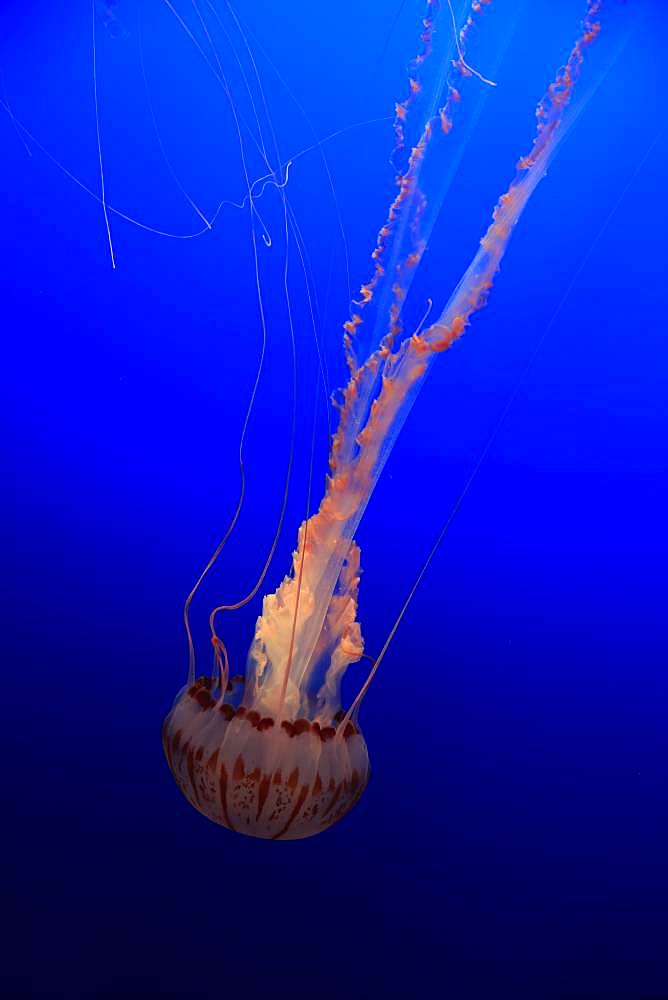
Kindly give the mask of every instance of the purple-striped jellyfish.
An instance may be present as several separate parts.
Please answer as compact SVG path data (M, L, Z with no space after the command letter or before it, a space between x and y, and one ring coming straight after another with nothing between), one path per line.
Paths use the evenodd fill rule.
M493 209L492 219L476 253L438 319L422 331L404 334L401 309L413 274L425 247L419 228L426 200L420 189L420 172L434 142L448 141L466 79L478 75L464 59L468 34L492 0L474 0L462 29L456 33L452 71L416 131L417 138L397 179L398 189L372 253L373 270L344 326L344 343L350 376L338 404L338 425L331 439L326 490L317 512L301 524L292 569L275 592L265 596L250 650L245 677L229 677L227 654L212 625L216 675L195 678L192 659L190 678L163 724L163 740L166 757L177 784L192 805L211 820L237 832L263 838L300 839L322 832L348 813L364 791L369 777L368 751L358 723L358 709L381 659L377 658L358 695L347 709L341 707L341 680L348 666L363 656L363 640L356 612L361 552L353 537L391 448L432 362L464 332L473 314L485 304L514 227L566 129L565 116L587 47L598 36L601 2L590 0L575 44L537 108L537 131L530 151L517 162L516 175ZM407 99L396 105L395 132L397 150L405 145L405 128L420 106L424 66L431 60L435 30L452 30L452 5L429 0L421 37L421 50L412 65ZM373 353L361 362L356 357L360 329L372 300L385 317L383 333Z

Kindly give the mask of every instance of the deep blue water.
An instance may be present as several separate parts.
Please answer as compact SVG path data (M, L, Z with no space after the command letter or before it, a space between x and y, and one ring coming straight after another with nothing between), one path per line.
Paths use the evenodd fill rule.
M235 207L246 190L234 118L211 69L215 59L192 4L174 1L201 52L164 3L134 0L94 5L100 137L108 203L152 229L196 238L161 236L109 214L116 269L112 269L101 203L72 179L99 195L91 4L6 0L1 12L2 315L4 573L7 801L18 818L5 881L18 960L5 995L235 997L285 996L668 997L667 730L668 407L665 50L668 13L662 3L613 3L578 93L590 97L518 226L486 309L455 349L439 359L406 424L358 532L364 569L360 613L368 651L377 653L445 518L485 455L362 708L374 775L360 803L341 824L313 840L277 844L242 838L208 823L182 799L163 760L159 726L186 674L183 600L237 503L237 446L261 344L248 210ZM353 292L369 274L369 255L393 193L391 112L404 92L423 12L420 0L273 4L237 4L260 74L281 162L294 158L285 190L303 239L313 308L332 387L342 383L341 324L349 312L343 229ZM499 2L470 46L469 60L499 85L471 84L447 149L428 175L427 196L436 203L455 150L463 153L413 290L407 319L419 321L430 295L441 308L473 253L518 157L531 146L536 104L576 35L580 0ZM239 599L255 583L276 527L289 447L292 375L280 197L270 187L257 205L273 247L258 246L269 342L246 443L247 502L232 542L194 605L199 653L207 663L206 616L214 602ZM286 571L306 502L316 365L309 306L297 244L290 238L288 279L297 350L297 450L285 526L262 592L273 591ZM220 28L208 4L200 4L234 95L251 181L266 172L251 138L252 106L242 84L249 58L222 0ZM235 668L242 668L260 597L222 625ZM326 425L321 394L313 490L317 502L326 464ZM348 698L364 677L364 664L350 669ZM226 200L208 232L184 191L209 220Z

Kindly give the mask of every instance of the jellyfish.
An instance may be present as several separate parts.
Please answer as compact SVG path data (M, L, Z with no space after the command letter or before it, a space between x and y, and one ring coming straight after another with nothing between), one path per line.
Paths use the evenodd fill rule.
M384 654L377 658L357 695L347 709L341 706L341 682L347 668L365 654L357 606L361 552L354 535L391 449L432 363L465 333L473 314L484 307L514 228L571 121L567 113L587 49L599 35L601 2L589 0L575 43L537 107L537 127L532 146L517 162L515 176L493 209L491 221L472 260L435 322L406 333L402 324L402 309L410 283L426 246L419 229L427 201L420 188L420 171L435 141L446 141L455 124L462 89L473 76L489 82L466 61L467 38L493 0L473 0L461 30L455 29L456 48L452 64L416 132L417 142L407 145L407 125L420 107L426 69L433 57L435 31L455 24L451 3L427 0L419 51L411 66L406 99L395 105L395 156L406 155L397 179L397 190L372 252L372 271L344 324L344 347L350 378L337 399L338 423L331 438L325 491L317 511L301 523L291 569L275 592L265 595L248 656L245 676L230 676L227 652L215 629L215 610L211 617L215 669L212 676L195 676L192 657L189 678L164 722L162 733L165 756L178 786L198 812L232 831L267 839L301 839L322 832L344 817L361 797L369 780L369 755L359 722L359 708ZM360 359L361 336L372 302L383 320L383 334L366 358Z

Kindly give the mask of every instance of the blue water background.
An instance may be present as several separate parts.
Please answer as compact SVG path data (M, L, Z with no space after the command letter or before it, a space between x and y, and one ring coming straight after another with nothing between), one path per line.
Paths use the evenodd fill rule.
M236 836L200 818L178 793L162 757L159 726L186 674L182 600L231 517L238 491L237 446L261 343L248 212L226 204L210 230L191 240L161 237L110 215L116 270L112 269L101 205L60 168L99 195L90 5L10 0L3 4L2 73L0 128L2 171L3 504L6 709L5 773L19 825L6 883L22 958L7 995L202 996L668 996L666 897L668 442L665 45L668 14L661 3L617 4L581 92L592 94L517 229L488 305L456 348L439 360L402 432L359 531L363 568L360 614L369 653L377 653L445 518L484 454L484 459L386 657L361 713L374 773L365 797L341 825L308 842L270 844ZM391 110L404 93L423 9L418 0L271 4L238 5L255 53L283 162L323 138L335 199L318 148L294 160L285 190L301 227L331 388L344 381L340 336L349 301L341 225L346 234L353 292L369 275L369 254L393 193ZM171 172L210 219L221 199L241 202L244 185L233 118L209 67L163 3L121 1L95 6L100 134L108 202L154 229L185 235L203 228ZM446 303L534 131L534 106L574 38L582 4L541 0L491 14L470 52L471 62L494 75L415 285L409 317ZM259 205L273 248L258 243L269 346L246 444L248 496L235 536L194 607L200 661L208 668L206 614L213 603L241 598L254 584L275 532L289 447L292 379L280 198L270 189ZM296 455L285 526L262 592L276 588L286 570L306 503L316 366L308 300L293 240L288 273L298 359ZM243 666L260 597L220 624L236 670ZM322 393L315 439L313 502L319 500L327 454ZM233 52L246 59L238 39L221 53L246 122L251 114ZM459 110L460 148L480 83ZM365 676L365 663L350 669L348 699ZM426 195L440 198L440 152ZM262 173L257 150L248 149L250 178ZM193 7L177 7L196 34Z

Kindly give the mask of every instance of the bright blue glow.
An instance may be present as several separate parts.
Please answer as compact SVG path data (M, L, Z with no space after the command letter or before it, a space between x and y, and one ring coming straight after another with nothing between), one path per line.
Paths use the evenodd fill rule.
M186 671L180 604L234 508L238 479L235 453L260 341L247 213L224 206L211 233L189 241L160 238L110 216L118 269L111 271L101 206L61 172L2 112L2 256L4 455L10 634L6 673L19 684L9 727L21 747L13 774L26 799L25 862L17 870L18 903L36 923L44 988L213 992L225 977L240 998L287 976L291 983L384 990L413 976L470 980L479 961L509 960L504 975L545 958L560 983L603 982L611 958L644 960L648 978L663 946L666 742L667 393L665 200L666 156L663 7L613 1L615 60L584 110L518 227L488 306L456 349L436 366L401 436L362 525L362 622L369 652L375 652L520 379L518 393L385 662L361 716L374 770L369 789L349 820L313 843L274 846L234 838L197 817L179 797L160 755L159 724ZM404 87L422 8L418 0L315 5L297 1L239 9L251 32L282 159L341 129L325 149L347 238L353 289L368 276L369 251L393 193L391 120L348 126L389 116ZM152 227L185 234L202 225L170 174L154 134L140 58L140 33L150 100L173 171L205 215L245 194L233 119L206 66L162 3L117 1L111 21L100 3L96 16L100 132L109 202ZM532 139L534 106L576 33L579 1L523 3L500 62L493 14L470 59L495 78L414 288L416 316L430 295L441 305L472 255L494 203ZM89 7L30 1L5 4L1 98L43 147L91 189L99 190ZM206 650L205 617L213 602L238 598L255 582L275 527L288 445L291 374L282 274L280 201L269 191L260 206L275 249L260 248L269 334L267 361L247 442L248 497L238 533L196 608L197 639ZM339 336L349 300L339 228L321 158L313 151L293 161L287 190L303 232L323 317L322 334L333 387L344 379ZM264 589L273 589L285 571L305 504L314 366L306 300L293 245L291 281L300 361L298 454L284 535ZM235 665L243 665L258 601L222 626ZM321 414L314 486L317 501L324 468L325 427ZM218 958L216 941L230 935L234 953ZM248 986L259 948L266 966Z

